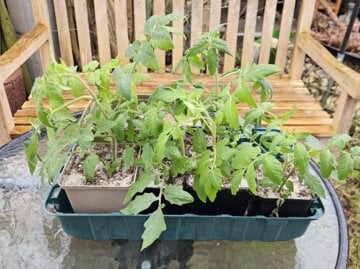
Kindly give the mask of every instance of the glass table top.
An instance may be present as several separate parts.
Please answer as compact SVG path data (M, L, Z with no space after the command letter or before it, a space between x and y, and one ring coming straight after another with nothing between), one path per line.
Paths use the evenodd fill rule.
M144 251L140 251L141 242L125 240L104 241L84 240L71 237L64 232L58 219L47 215L42 208L42 201L46 196L48 188L41 189L40 178L29 174L21 140L4 150L0 150L0 268L141 268L237 268L321 268L335 268L339 246L339 236L337 216L330 196L322 201L325 208L325 213L319 220L311 222L306 232L303 236L291 241L277 242L239 241L241 242L219 241L158 241Z

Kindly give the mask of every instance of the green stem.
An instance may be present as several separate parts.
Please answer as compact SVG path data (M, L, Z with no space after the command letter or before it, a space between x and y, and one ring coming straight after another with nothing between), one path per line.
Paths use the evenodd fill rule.
M93 97L89 96L81 96L77 98L76 98L71 101L69 101L69 102L62 105L63 106L58 107L51 112L50 114L50 118L51 118L53 114L60 110L69 106L72 104L78 102L76 101L85 100L94 100Z
M117 156L117 143L116 138L113 134L111 137L112 141L111 145L112 147L112 161L114 162L116 160Z
M295 166L292 170L284 180L280 186L278 190L279 195L280 194L283 188L290 177L296 172L295 168Z

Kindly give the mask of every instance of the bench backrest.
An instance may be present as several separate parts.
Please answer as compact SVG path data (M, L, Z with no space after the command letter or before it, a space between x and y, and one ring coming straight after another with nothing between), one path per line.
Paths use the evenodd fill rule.
M80 66L90 62L96 54L101 64L106 63L113 56L114 46L117 54L125 63L124 52L132 40L142 38L142 30L147 14L163 15L167 12L189 15L189 21L182 20L173 24L175 27L182 31L188 32L188 39L184 41L182 37L173 36L175 47L171 54L166 55L171 58L171 66L168 71L173 70L189 44L193 44L202 32L213 29L221 23L226 23L225 30L223 37L227 42L232 53L239 60L242 66L247 63L253 61L255 49L254 42L256 38L261 38L258 53L258 63L269 63L274 29L279 29L278 45L275 62L283 71L285 66L288 48L290 42L289 38L292 27L296 0L287 0L283 1L273 0L260 1L256 0L231 0L227 1L215 0L206 1L202 0L191 1L177 0L155 0L151 1L141 0L74 0L73 10L75 14L75 21L80 57ZM61 56L67 64L73 65L73 52L70 33L73 29L69 28L66 0L53 0L55 12ZM223 72L230 70L235 66L236 58L225 54L223 62ZM91 30L93 25L89 25L89 17L87 5L94 4L96 33ZM274 27L277 5L282 4L282 12L279 26ZM165 52L157 52L160 63L160 72L165 72ZM258 18L259 13L264 15L261 23ZM309 13L306 19L312 21ZM313 0L305 0L301 2L313 2ZM222 16L227 21L221 21ZM94 52L94 42L97 49ZM153 3L149 6L147 2ZM243 40L241 45L239 40ZM265 2L265 6L261 3Z

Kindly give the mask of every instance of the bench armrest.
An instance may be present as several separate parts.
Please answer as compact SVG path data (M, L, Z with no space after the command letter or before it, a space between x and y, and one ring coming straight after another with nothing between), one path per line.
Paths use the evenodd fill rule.
M354 99L360 99L360 73L355 71L341 63L325 48L314 38L313 38L309 32L302 32L298 34L296 43L304 52L306 54L338 83L342 90L343 90Z

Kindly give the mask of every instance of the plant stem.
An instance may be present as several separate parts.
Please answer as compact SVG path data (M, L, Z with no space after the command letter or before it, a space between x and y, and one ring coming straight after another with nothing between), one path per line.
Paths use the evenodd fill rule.
M77 98L76 98L71 101L68 102L68 103L61 105L63 106L58 107L51 112L50 117L51 118L53 114L60 110L69 106L72 104L78 102L76 101L85 100L94 100L92 96L81 96Z
M113 134L111 137L112 141L111 145L112 147L112 161L114 162L116 160L117 156L117 143L116 138Z
M278 190L279 195L280 194L283 188L290 177L296 172L295 167L294 167L290 173L289 173L280 186Z

